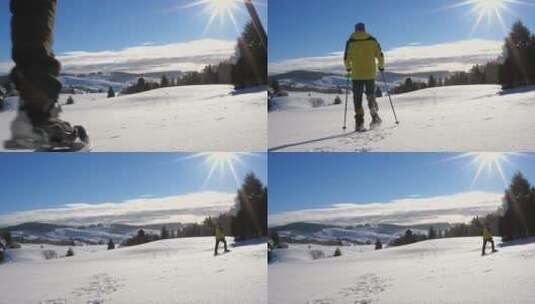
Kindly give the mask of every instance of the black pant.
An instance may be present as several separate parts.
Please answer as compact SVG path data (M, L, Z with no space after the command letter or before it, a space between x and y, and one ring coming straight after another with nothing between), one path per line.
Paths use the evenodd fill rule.
M482 250L482 254L485 254L485 250L486 248L487 242L490 242L492 246L492 250L494 253L495 249L495 244L492 238L488 239L484 239L483 244Z
M30 116L47 116L50 109L57 100L62 87L58 78L61 67L60 63L56 60L52 49L56 7L56 0L11 0L10 7L12 14L11 27L12 49L12 56L15 66L11 73L11 78L24 101L26 109ZM41 117L29 117L33 119Z
M227 247L227 243L225 239L224 238L222 239L216 239L216 243L214 253L217 254L218 252L219 243L222 242L224 245L224 250L227 251L228 251Z
M365 92L367 96L368 101L368 105L371 111L374 112L376 102L375 101L375 80L353 80L353 88L354 106L356 115L364 115L362 103L363 99L363 93Z

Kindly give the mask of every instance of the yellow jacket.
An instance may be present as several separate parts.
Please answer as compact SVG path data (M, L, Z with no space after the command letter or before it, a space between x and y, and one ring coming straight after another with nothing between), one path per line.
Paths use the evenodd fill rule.
M224 230L222 228L218 227L216 227L215 230L215 235L216 239L224 239L225 237Z
M355 80L376 80L377 64L376 60L378 60L379 68L383 69L385 64L384 57L380 45L374 37L365 32L354 32L347 42L344 57L344 62L347 69L352 71L352 78Z
M483 238L484 240L488 240L492 239L492 234L490 230L486 227L484 227L483 230Z

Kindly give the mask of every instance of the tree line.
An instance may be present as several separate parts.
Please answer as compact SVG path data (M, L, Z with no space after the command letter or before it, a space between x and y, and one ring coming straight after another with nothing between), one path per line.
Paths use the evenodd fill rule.
M229 212L223 213L216 217L207 216L201 223L194 223L185 225L176 230L168 229L165 225L162 226L159 234L149 233L142 229L138 230L137 234L126 240L122 244L122 246L133 246L163 239L213 236L217 224L221 224L226 234L234 237L236 241L241 241L263 237L267 237L267 189L254 173L249 173L245 178L241 187L237 192L234 206ZM112 247L111 239L108 248Z
M238 39L235 49L235 53L233 57L218 64L205 66L202 71L190 71L185 73L181 77L171 78L164 74L159 81L150 80L140 77L136 83L125 88L121 92L121 94L133 94L160 88L179 86L222 84L232 84L238 90L250 87L267 84L267 50L262 43L261 39L252 22L246 24L241 36ZM110 91L107 96L112 97Z

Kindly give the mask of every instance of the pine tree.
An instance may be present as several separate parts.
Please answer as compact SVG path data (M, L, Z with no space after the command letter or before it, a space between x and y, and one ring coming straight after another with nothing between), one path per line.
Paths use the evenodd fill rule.
M379 250L383 248L383 244L382 243L378 238L375 243L375 250Z
M161 239L169 239L170 237L169 231L167 230L166 226L163 226L161 229L161 233L160 235Z
M499 82L504 89L508 89L521 86L529 85L535 83L535 38L528 29L521 21L517 21L513 26L511 31L504 44L503 63L499 69Z
M437 234L433 226L432 225L429 229L428 234L428 239L435 239L437 238Z
M110 250L111 250L115 249L115 245L112 239L109 239L108 245L107 249Z
M499 229L503 239L507 241L526 237L530 235L533 225L533 219L530 219L532 204L535 204L533 200L534 195L532 187L522 173L518 172L513 178L509 188L506 190L504 198L504 215L500 218Z
M338 257L342 255L341 249L338 247L337 247L334 252L333 256L336 257Z
M69 96L66 102L67 105L71 105L75 103L75 102L72 96Z
M258 179L254 173L249 173L245 178L245 180L242 186L238 191L235 201L236 201L235 208L237 211L231 222L231 230L233 235L239 240L243 240L267 236L267 188L264 188L262 182Z
M428 79L428 87L433 88L431 87L436 87L437 85L437 83L435 77L432 75L430 75Z
M162 88L167 87L171 86L170 85L170 83L166 75L164 73L161 78L160 85Z
M6 231L2 233L2 238L5 240L6 244L7 247L11 247L13 243L12 235L10 231L8 230L6 230Z
M232 70L232 82L236 89L242 89L246 87L267 84L267 49L263 46L261 38L255 28L253 23L250 22L245 25L245 28L237 43L236 52L237 61Z
M112 87L110 86L107 94L107 98L113 98L115 97L115 93Z
M66 257L69 257L74 256L74 252L72 248L69 248L66 254Z

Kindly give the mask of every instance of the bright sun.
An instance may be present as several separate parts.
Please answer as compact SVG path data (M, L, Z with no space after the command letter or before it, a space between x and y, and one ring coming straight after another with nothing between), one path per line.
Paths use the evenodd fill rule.
M513 153L491 152L476 152L472 153L467 153L460 156L466 158L471 158L471 164L476 166L477 170L472 181L473 186L478 180L483 171L487 171L489 175L496 173L500 176L505 185L507 182L503 168L505 163L510 163L509 156Z
M450 8L455 8L469 6L471 7L471 12L475 13L476 19L471 33L472 35L485 17L488 21L489 25L492 24L493 20L496 19L499 21L503 29L506 30L506 26L503 17L503 13L506 12L511 11L510 6L514 4L529 4L519 0L462 0L456 4L451 6Z
M222 25L225 18L229 18L234 25L237 30L238 27L235 16L235 11L241 7L239 5L242 0L195 0L192 4L185 6L187 8L199 6L203 6L203 12L209 16L209 20L206 29L210 28L216 18L219 17Z
M224 152L207 152L205 153L199 153L194 156L196 157L200 157L205 159L205 164L208 166L209 170L208 174L205 180L205 184L209 182L215 172L219 172L220 176L226 172L230 172L236 184L239 185L239 180L236 171L236 165L242 162L242 153Z

